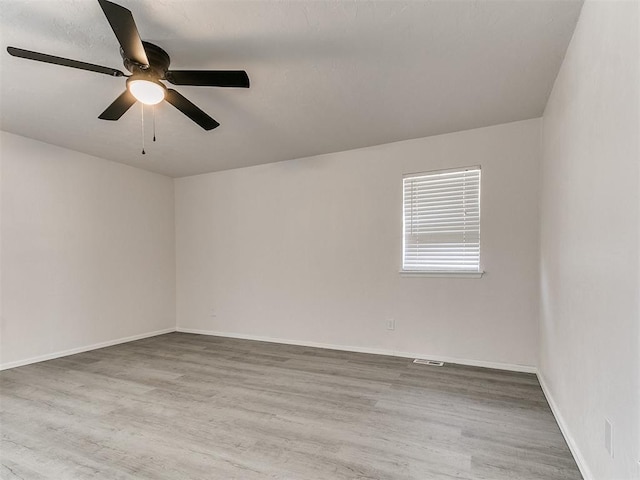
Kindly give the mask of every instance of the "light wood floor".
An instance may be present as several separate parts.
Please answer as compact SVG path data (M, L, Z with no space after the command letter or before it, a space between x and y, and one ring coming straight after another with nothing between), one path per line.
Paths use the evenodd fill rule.
M175 333L0 372L1 479L289 479L294 480L399 479L577 479L581 478L534 375L452 365L434 367L413 365L406 359Z

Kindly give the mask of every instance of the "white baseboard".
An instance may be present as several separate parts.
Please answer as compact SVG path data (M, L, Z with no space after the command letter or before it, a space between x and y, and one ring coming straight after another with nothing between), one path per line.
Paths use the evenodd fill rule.
M117 339L90 345L52 353L26 359L0 364L0 371L35 363L62 357L97 349L138 340L163 334L175 332L175 327L136 335Z
M450 363L511 371L530 373L536 373L537 369L533 366L474 360L419 353L404 352L374 348L342 345L328 344L306 341L277 338L236 333L214 331L177 327L176 332L234 338L284 344L354 352L393 356L405 358L425 358Z
M177 327L117 339L90 345L11 362L0 364L0 371L75 354L137 340L173 332L177 332L216 336L251 340L328 349L335 350L393 356L405 358L425 358L450 363L519 372L536 373L536 368L532 366L475 360L421 353L405 352L374 348L331 344L269 337L236 333L212 331Z
M538 370L537 376L543 392L545 396L557 423L584 479L585 480L593 480L594 478L586 462L570 432L569 428L562 415L546 383L542 374Z

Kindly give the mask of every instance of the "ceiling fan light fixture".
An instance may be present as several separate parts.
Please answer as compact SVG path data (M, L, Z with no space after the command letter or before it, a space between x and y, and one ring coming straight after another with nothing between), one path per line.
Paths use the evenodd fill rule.
M151 43L142 41L130 10L109 0L97 0L120 45L120 52L124 66L132 75L130 76L119 70L94 64L8 46L6 52L15 57L109 75L113 77L126 77L127 88L97 117L102 120L115 121L119 119L137 102L148 105L155 105L165 100L206 131L212 130L220 125L219 123L175 90L165 86L160 80L164 80L174 85L249 88L249 78L245 70L169 70L170 60L168 53L158 46Z
M147 105L154 105L159 103L165 99L165 88L162 84L150 80L138 79L131 79L127 82L127 86L131 94L139 101Z

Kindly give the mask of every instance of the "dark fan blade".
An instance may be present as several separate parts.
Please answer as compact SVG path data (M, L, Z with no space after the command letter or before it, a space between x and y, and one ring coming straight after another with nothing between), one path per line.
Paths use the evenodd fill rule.
M97 65L79 61L64 58L26 50L13 47L7 47L8 53L13 56L38 61L53 64L85 70L91 71L117 77L124 76L124 73L118 70L107 67Z
M126 58L144 66L148 66L149 62L140 37L134 20L131 11L121 6L106 0L98 0L98 1L120 44Z
M225 87L234 87L249 88L250 84L248 74L244 71L205 71L183 70L174 70L166 72L165 76L166 80L173 84L178 85L206 86Z
M206 130L211 130L219 126L220 124L175 90L171 89L167 89L165 97L166 100L196 123Z
M136 101L135 97L128 91L130 90L125 90L98 118L105 120L110 120L114 121L119 119Z

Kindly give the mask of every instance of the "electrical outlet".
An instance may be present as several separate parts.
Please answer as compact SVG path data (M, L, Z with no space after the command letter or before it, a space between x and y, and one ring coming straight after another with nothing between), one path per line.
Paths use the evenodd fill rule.
M605 418L604 439L604 445L611 458L615 457L614 456L613 433L613 427L609 420Z
M216 310L212 308L211 310L210 308L210 312L209 316L212 317L212 318L217 316L215 311Z
M387 324L386 322L387 328L387 330L395 330L395 319L387 319Z

